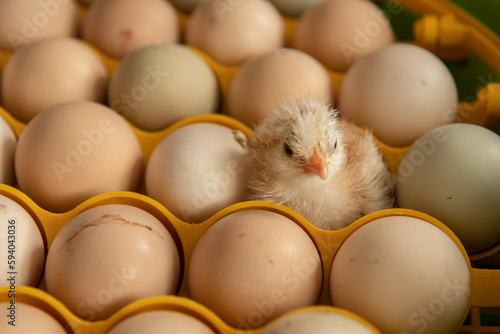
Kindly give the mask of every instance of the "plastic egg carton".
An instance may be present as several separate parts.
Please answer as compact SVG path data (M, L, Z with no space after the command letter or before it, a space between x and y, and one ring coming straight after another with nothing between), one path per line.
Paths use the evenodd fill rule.
M30 304L46 311L73 333L104 333L123 318L148 310L175 310L196 317L218 333L260 333L263 327L250 330L242 330L231 327L210 310L189 298L187 283L187 270L192 252L201 235L213 224L223 217L238 211L253 209L267 210L281 214L293 220L306 231L314 242L321 256L323 269L323 287L318 305L299 309L292 312L303 312L313 309L325 310L329 312L343 312L330 304L328 286L331 265L336 253L343 241L357 229L373 220L384 216L407 215L423 219L443 230L460 248L469 265L471 280L470 313L458 333L500 333L500 327L482 325L484 314L500 314L500 270L474 268L475 262L479 263L487 257L493 260L495 266L500 264L495 258L500 245L480 254L468 255L455 235L442 223L422 213L403 209L384 210L364 217L344 229L337 231L325 231L317 229L295 212L285 207L266 202L242 202L224 209L200 224L189 224L175 216L159 203L143 194L131 192L119 192L103 194L89 199L66 213L52 213L42 208L17 188L0 184L0 193L19 203L36 221L42 233L47 251L59 230L73 217L86 209L105 204L126 204L135 206L147 211L164 223L173 236L181 257L181 277L177 294L172 296L161 296L146 298L129 304L105 320L92 321L78 317L59 301L44 290L42 281L39 287L16 286L16 301ZM413 34L411 42L429 49L445 61L465 60L472 54L478 55L496 74L500 76L500 39L469 15L447 1L433 0L400 0L398 4L405 8L414 21L410 23ZM500 126L500 83L488 82L478 89L474 98L459 102L458 121L476 124L491 128ZM240 122L222 114L212 114L187 118L161 131L147 132L131 125L142 146L144 165L148 161L150 154L159 142L177 128L196 122L212 122L242 131L246 136L251 136L251 130ZM239 67L219 64L202 52L195 49L207 62L217 75L223 96L227 96L228 87ZM391 169L395 173L401 160L409 147L396 148L377 141ZM0 108L0 114L13 128L18 137L26 125L15 119L6 111ZM285 17L287 46L289 46L297 20ZM337 93L344 74L329 70ZM119 62L107 57L98 51L111 73ZM9 302L8 287L0 288L0 302ZM0 71L10 55L0 51ZM182 28L186 25L187 15L180 13Z

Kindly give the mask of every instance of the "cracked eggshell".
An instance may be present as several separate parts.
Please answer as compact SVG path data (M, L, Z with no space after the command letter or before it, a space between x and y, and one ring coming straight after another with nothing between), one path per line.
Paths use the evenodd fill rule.
M449 235L436 226L419 218L407 216L387 216L369 222L352 233L340 247L332 263L330 278L330 292L333 305L357 314L372 324L383 333L405 333L412 334L425 333L432 334L455 333L464 321L469 309L468 305L471 292L469 265L465 252Z
M58 233L49 249L46 262L45 276L47 291L62 302L74 313L83 319L91 321L105 319L122 307L139 299L154 296L175 294L180 278L180 258L176 244L166 227L156 218L144 210L128 205L112 204L91 208L79 214L69 221Z
M248 153L234 137L233 130L225 126L212 123L194 123L182 127L169 134L157 145L149 159L145 175L146 194L161 203L171 212L179 218L188 222L200 223L224 208L244 200L246 195L246 183L248 172Z

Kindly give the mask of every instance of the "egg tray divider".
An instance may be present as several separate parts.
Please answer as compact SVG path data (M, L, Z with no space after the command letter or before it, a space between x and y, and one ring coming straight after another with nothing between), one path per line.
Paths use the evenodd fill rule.
M40 288L17 286L16 300L38 306L51 314L63 324L68 324L74 333L102 333L123 317L146 310L159 309L170 309L190 314L202 320L217 332L226 333L235 333L240 331L229 326L208 309L188 298L186 282L186 270L192 250L198 239L209 226L224 216L233 212L251 209L262 209L280 213L292 219L305 229L317 245L323 262L323 289L319 304L329 302L327 281L332 260L342 241L355 230L367 222L382 216L406 214L424 219L444 230L458 244L468 262L497 253L500 245L480 254L467 255L457 238L442 224L431 217L411 210L399 209L384 210L364 217L348 227L338 231L323 231L316 228L290 209L267 202L242 202L222 210L201 224L189 224L172 215L166 208L147 196L131 192L118 192L105 194L94 197L65 213L52 213L41 208L18 189L7 185L0 185L0 193L19 203L32 215L43 232L46 250L61 227L77 213L95 206L106 204L130 204L144 209L160 219L173 234L183 257L182 278L177 296L162 296L143 299L126 306L106 320L94 322L84 320L69 311L63 304ZM478 21L451 3L441 0L399 0L398 4L420 16L413 26L414 40L408 42L427 48L445 61L465 60L472 52L479 55L496 73L500 74L500 39ZM500 270L478 269L470 267L471 278L470 323L461 327L460 333L500 333L500 327L483 327L479 318L480 307L500 307ZM500 83L489 83L477 92L476 100L472 102L460 101L457 120L488 127L500 125ZM182 126L196 122L212 122L238 129L250 138L251 130L232 118L219 114L192 116L161 131L148 132L131 125L141 144L145 166L153 149L169 133ZM222 98L226 97L232 79L240 66L226 66L218 63L202 51L189 47L204 59L214 71L220 84ZM375 138L392 172L396 173L398 165L409 147L391 147ZM0 107L0 115L6 119L18 137L26 125L13 117L5 110ZM290 46L297 19L284 17L286 29L286 45ZM94 47L111 74L120 61L110 58ZM337 94L345 74L327 69L332 79ZM12 54L0 50L0 71ZM334 306L316 305L302 309L316 308L339 312ZM185 31L188 16L180 12L181 31ZM0 301L6 301L8 288L0 288ZM261 328L242 331L246 333L259 333Z

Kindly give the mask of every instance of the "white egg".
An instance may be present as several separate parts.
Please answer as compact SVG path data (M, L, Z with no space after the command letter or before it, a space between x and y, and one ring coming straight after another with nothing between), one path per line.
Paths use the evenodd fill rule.
M39 228L31 215L20 205L7 197L0 195L0 239L1 255L2 261L0 261L0 286L37 286L40 281L42 275L45 259L45 250L44 241Z
M247 151L234 139L234 135L231 129L222 125L211 123L194 123L182 127L167 135L155 148L148 162L145 178L147 195L158 201L179 218L189 222L202 222L223 208L243 200L245 195L245 183L248 172Z

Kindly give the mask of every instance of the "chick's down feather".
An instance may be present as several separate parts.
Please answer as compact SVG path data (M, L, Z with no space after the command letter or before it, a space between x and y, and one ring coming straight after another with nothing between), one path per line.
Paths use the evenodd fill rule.
M318 101L304 98L282 105L274 110L255 127L253 136L248 143L251 162L251 173L248 183L248 200L265 200L284 205L296 211L314 225L324 230L335 230L345 227L364 215L383 209L392 207L394 203L394 179L370 131L361 132L339 118L337 111Z

